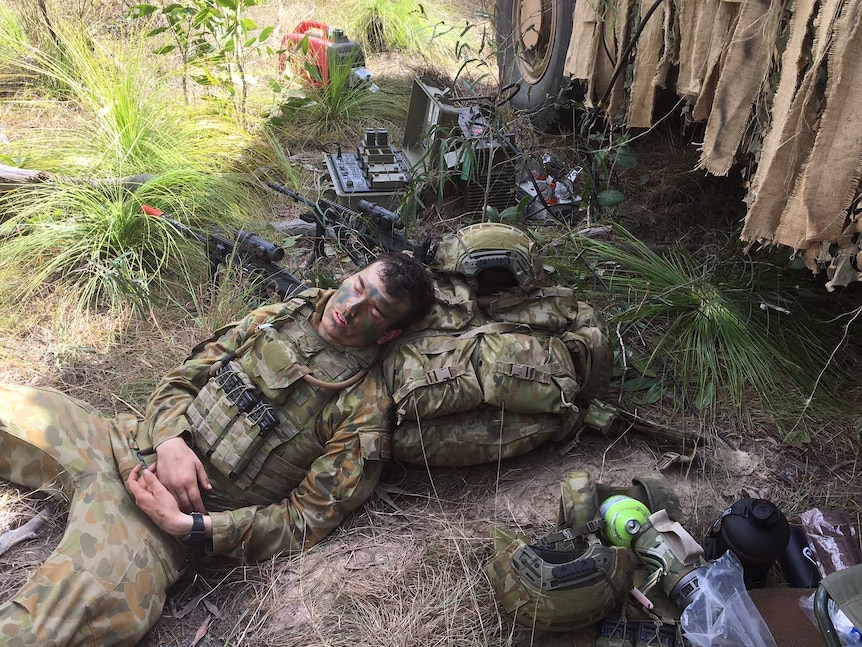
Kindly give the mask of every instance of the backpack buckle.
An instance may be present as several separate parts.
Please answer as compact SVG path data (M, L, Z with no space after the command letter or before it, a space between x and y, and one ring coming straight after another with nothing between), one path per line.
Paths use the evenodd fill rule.
M443 367L434 369L426 373L426 382L430 385L435 384L453 379L456 376L451 367Z

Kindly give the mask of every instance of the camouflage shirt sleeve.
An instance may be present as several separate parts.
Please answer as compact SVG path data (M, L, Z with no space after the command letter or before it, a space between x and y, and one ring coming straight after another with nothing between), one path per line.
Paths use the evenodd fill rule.
M188 422L183 414L193 399L209 378L209 368L216 362L241 345L256 329L258 325L276 318L283 309L283 305L277 304L263 307L253 311L242 320L228 325L214 333L212 337L196 346L183 364L165 375L158 384L147 404L144 423L144 427L154 447L167 440L181 435L188 430Z
M379 480L383 459L388 458L388 444L391 432L390 424L389 399L378 367L374 367L364 380L328 405L318 421L318 433L327 439L324 453L314 461L302 482L280 504L247 507L231 511L211 513L213 531L212 553L224 554L246 562L258 561L283 552L297 552L321 541L351 512L368 499Z

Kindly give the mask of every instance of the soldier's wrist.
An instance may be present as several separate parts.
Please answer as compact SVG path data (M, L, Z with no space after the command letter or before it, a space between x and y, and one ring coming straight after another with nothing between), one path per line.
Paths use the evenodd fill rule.
M203 514L196 512L184 516L191 522L186 524L187 532L180 537L181 541L188 543L197 543L206 539L206 526Z

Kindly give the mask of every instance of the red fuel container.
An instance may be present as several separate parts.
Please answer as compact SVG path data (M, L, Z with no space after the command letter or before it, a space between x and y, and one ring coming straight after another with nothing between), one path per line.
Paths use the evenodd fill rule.
M349 40L342 30L317 21L303 21L296 26L293 32L286 34L282 40L282 49L284 50L279 59L280 70L284 71L287 61L291 63L294 73L308 83L317 87L328 85L330 76L330 60L334 63L349 63L352 68L363 67L365 63L362 48L357 42ZM316 70L315 74L309 68ZM307 39L307 49L305 44Z

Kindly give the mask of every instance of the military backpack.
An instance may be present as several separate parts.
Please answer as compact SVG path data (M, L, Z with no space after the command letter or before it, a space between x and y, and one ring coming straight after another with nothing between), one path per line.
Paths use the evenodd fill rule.
M405 463L450 466L474 465L522 454L549 440L561 441L573 437L583 425L584 405L607 391L612 358L604 320L589 304L579 301L572 289L560 286L540 287L543 271L533 241L518 229L495 222L469 226L442 240L431 268L436 273L434 310L414 329L390 344L383 361L383 373L393 395L397 425L393 440L393 457Z

